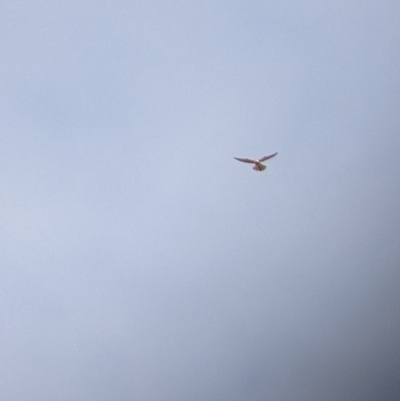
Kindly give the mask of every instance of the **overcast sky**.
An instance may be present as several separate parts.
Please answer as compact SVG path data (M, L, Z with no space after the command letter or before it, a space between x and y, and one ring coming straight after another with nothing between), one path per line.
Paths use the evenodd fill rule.
M171 1L151 0L50 1L2 0L0 10L0 399L6 401L243 401L398 401L400 392L400 2L393 0L280 1L264 0ZM278 151L265 172L256 172L232 156L257 158Z

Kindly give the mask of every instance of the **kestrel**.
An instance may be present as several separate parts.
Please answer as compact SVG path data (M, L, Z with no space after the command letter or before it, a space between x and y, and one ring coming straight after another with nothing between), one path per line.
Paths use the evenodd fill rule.
M247 163L251 163L254 164L253 170L260 171L262 171L266 169L266 166L261 163L277 155L277 151L276 153L266 156L263 157L259 159L255 159L241 158L234 157L236 160Z

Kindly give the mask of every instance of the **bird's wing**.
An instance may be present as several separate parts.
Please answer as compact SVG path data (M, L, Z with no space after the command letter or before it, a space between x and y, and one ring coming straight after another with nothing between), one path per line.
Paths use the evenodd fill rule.
M266 156L263 157L258 160L261 162L265 161L277 155L277 151L276 153Z
M255 161L255 160L250 159L246 158L240 158L234 157L236 160L247 163L253 163L254 165Z

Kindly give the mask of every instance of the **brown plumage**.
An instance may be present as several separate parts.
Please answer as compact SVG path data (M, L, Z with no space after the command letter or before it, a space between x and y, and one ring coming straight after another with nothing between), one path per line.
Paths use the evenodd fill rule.
M277 155L277 151L276 153L266 156L263 157L259 159L253 159L243 158L233 157L237 160L242 162L254 164L253 169L254 170L258 171L262 171L266 169L266 166L261 163Z

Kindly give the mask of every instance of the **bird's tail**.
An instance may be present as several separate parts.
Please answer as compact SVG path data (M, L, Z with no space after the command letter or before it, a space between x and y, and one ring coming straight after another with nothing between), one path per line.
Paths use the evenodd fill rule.
M260 163L257 163L253 168L253 170L260 171L262 171L266 169L266 166Z

